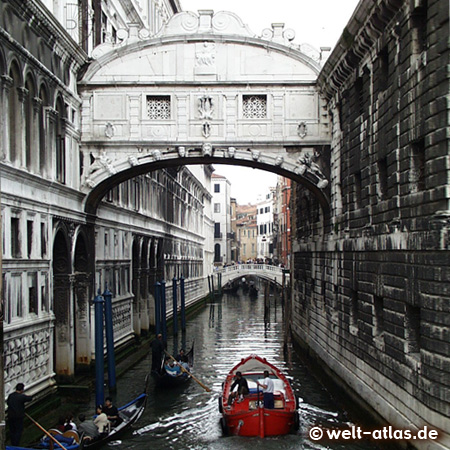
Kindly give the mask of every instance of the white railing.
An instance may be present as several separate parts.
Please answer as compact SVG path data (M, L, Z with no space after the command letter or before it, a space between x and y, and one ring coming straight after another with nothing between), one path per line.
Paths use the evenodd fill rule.
M242 264L232 265L215 270L214 274L222 273L222 285L231 280L247 275L255 275L276 282L274 283L283 284L283 273L284 275L285 284L289 283L290 272L281 267L265 264L252 264Z

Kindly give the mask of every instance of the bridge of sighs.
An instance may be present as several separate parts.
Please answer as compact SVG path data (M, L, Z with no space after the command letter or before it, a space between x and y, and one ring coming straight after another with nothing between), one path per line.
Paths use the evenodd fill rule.
M191 164L223 164L240 165L267 170L289 177L307 186L318 198L326 211L328 203L329 153L330 138L327 114L316 86L316 80L319 70L319 56L311 49L293 44L294 33L275 23L259 37L250 31L235 14L227 12L214 13L208 10L197 14L186 12L175 15L157 35L149 36L147 30L119 31L120 44L103 44L94 51L95 62L91 63L79 83L82 100L82 149L83 159L82 188L86 195L85 210L95 214L98 204L107 191L122 181L154 169Z

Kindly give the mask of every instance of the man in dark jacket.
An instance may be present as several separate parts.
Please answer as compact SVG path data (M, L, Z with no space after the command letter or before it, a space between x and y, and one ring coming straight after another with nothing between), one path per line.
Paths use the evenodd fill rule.
M249 394L249 390L247 380L243 377L241 372L237 370L236 374L235 379L230 388L230 395L228 399L228 402L231 406L231 404L235 398L239 396L241 400L244 396ZM232 390L237 386L239 388L235 391Z
M161 368L164 351L164 345L162 337L162 334L158 334L156 338L152 341L151 345L152 351L152 366L151 370L154 371L159 372Z
M23 430L23 423L25 415L25 403L31 401L32 397L24 394L24 383L18 383L15 392L11 393L7 398L8 414L8 419L12 446L20 446L20 440Z

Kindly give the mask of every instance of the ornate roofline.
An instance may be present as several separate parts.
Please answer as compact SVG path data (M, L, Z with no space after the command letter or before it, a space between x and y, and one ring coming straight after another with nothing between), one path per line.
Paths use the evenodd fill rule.
M387 25L405 2L402 0L388 0L368 1L362 0L358 5L355 11L350 19L334 49L324 65L317 80L319 88L324 97L330 100L334 95L340 91L343 84L351 74L365 55L376 45L377 41L383 34Z

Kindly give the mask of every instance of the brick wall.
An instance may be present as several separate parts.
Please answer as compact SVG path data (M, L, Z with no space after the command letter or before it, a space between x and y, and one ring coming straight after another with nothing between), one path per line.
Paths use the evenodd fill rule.
M344 35L320 74L318 82L328 103L332 132L330 192L331 215L322 215L313 194L298 185L293 196L295 230L293 234L294 266L292 329L295 339L388 422L402 428L430 426L441 432L440 442L412 442L416 448L450 448L450 313L449 186L450 174L449 141L448 3L436 0L417 1L386 0L378 2L367 1L358 4L355 23L350 22Z

